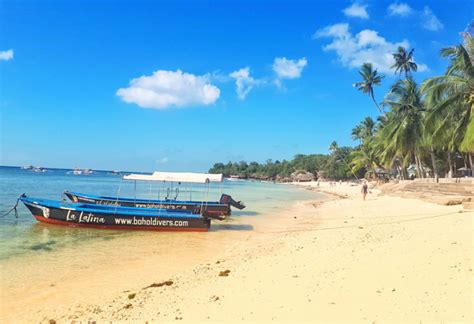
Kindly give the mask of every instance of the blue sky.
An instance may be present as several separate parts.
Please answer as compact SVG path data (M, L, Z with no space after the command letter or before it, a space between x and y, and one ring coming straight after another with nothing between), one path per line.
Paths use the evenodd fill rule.
M365 61L371 62L387 76L383 85L375 90L378 101L397 78L389 69L391 52L399 45L413 47L420 71L414 76L419 80L442 73L447 63L438 57L439 48L460 43L459 35L473 17L473 4L468 1L118 1L2 1L0 5L0 165L31 164L48 167L75 167L103 169L205 171L214 163L232 160L263 161L267 159L290 159L296 153L326 153L330 141L335 140L341 145L355 145L350 138L351 128L366 116L375 117L377 112L369 97L358 92L351 85L358 80L357 67Z

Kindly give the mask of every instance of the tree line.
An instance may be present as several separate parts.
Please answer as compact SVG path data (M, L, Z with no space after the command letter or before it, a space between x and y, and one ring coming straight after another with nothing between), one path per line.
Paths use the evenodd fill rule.
M236 175L243 177L274 179L290 176L294 171L307 171L317 176L335 180L364 177L371 178L390 175L402 179L415 176L419 178L432 177L451 177L460 172L465 175L474 173L474 43L471 24L466 32L462 33L462 42L455 46L441 49L440 56L449 61L445 74L427 79L418 84L412 76L419 69L413 58L414 49L408 50L401 46L393 55L395 63L392 67L399 76L381 102L376 101L375 87L380 85L386 78L369 63L364 63L359 72L362 80L353 84L356 89L369 96L377 110L378 116L375 120L368 116L352 129L352 138L359 142L356 147L338 147L336 142L331 143L328 154L297 155L290 161L275 161L269 160L262 164L255 162L216 163L208 172L213 173L222 173L227 176Z
M278 160L274 161L270 159L264 163L252 162L248 163L244 161L223 163L216 163L209 171L209 173L221 173L228 177L232 175L238 176L245 179L249 178L265 180L284 180L290 178L294 172L309 172L313 174L315 178L322 177L335 180L342 180L354 178L350 165L351 154L355 149L348 147L338 147L336 143L330 154L310 154L306 155L300 154L295 155L293 159L289 161L285 160L280 161ZM358 172L358 177L363 177L363 172Z

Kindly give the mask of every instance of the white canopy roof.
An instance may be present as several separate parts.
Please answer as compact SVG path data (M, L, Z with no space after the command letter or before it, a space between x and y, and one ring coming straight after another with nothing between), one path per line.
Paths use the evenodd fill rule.
M221 174L192 173L187 172L155 172L151 175L137 174L133 174L125 175L122 179L128 180L151 181L158 181L177 182L196 183L219 182L223 182L223 175Z

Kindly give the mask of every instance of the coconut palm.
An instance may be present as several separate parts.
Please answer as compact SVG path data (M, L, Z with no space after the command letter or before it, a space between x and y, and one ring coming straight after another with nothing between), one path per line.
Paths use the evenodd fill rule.
M399 73L400 76L404 71L406 79L410 76L412 71L416 73L418 66L413 60L413 55L414 49L411 49L408 53L405 48L399 45L397 53L392 54L395 62L390 68L395 68L395 74Z
M355 140L359 140L362 142L361 143L367 139L372 137L374 135L375 125L376 125L374 120L370 117L366 117L363 121L359 123L356 127L352 129L352 138Z
M351 135L353 140L359 140L362 144L362 141L364 137L364 133L363 126L360 124L356 125L352 130Z
M373 136L375 127L375 121L370 117L366 117L362 123L364 131L364 134L366 138L371 137Z
M415 82L412 78L398 81L393 85L383 104L390 107L390 111L387 115L387 119L385 124L378 134L381 146L383 150L381 157L382 161L388 166L392 166L397 159L405 168L409 163L415 162L419 176L423 176L421 161L422 148L421 143L423 136L423 119L424 109L421 94Z
M375 143L374 138L369 138L363 143L355 150L350 154L351 160L350 164L351 170L355 175L360 169L365 169L369 175L373 176L376 174L375 170L377 167L381 167L379 160L380 153L378 147Z
M441 56L449 58L450 62L445 75L429 79L425 81L421 88L426 95L426 100L429 108L426 121L426 129L433 134L433 139L443 139L442 143L449 145L452 150L457 145L461 151L469 153L470 164L474 171L473 159L474 147L474 42L471 34L464 34L464 43L457 46L441 49Z
M329 149L332 153L333 152L337 151L338 147L338 145L336 141L334 141L330 144Z
M359 72L363 80L352 85L360 91L367 94L371 97L375 104L379 112L382 113L382 111L379 105L376 101L374 95L374 86L377 86L381 84L381 82L385 76L378 74L377 70L373 68L372 63L364 63L361 68Z

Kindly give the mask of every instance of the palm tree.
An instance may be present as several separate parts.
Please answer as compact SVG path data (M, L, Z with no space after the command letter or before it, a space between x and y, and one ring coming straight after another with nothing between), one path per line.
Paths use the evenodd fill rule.
M365 142L360 145L357 150L355 150L350 154L351 158L350 166L353 173L356 173L360 170L365 168L368 174L375 176L377 167L381 167L379 160L379 150L377 146L374 141L374 138L368 138Z
M383 104L389 106L391 110L387 115L387 119L385 124L378 134L381 146L383 150L381 158L385 164L390 166L398 159L404 167L415 161L419 177L423 176L421 160L420 158L422 151L421 143L423 136L423 115L424 111L421 93L418 88L416 82L411 78L397 81L392 87Z
M363 125L364 133L365 138L369 138L373 136L375 127L375 121L370 117L366 117L362 123L361 124Z
M450 62L445 75L429 79L424 82L421 88L425 94L427 103L430 108L427 115L426 124L426 129L432 133L434 138L443 138L447 144L453 148L458 145L460 150L468 153L471 167L474 173L473 155L474 151L474 43L472 35L464 33L464 43L457 46L441 49L441 56L449 58Z
M390 67L395 69L395 74L397 73L401 74L403 71L405 74L405 78L408 78L411 74L412 71L416 72L418 67L416 63L413 60L413 55L414 49L411 49L408 53L405 48L399 45L397 53L392 54L394 59L395 59L395 63Z
M375 126L376 124L374 120L370 117L366 117L363 121L359 123L356 127L352 129L352 138L355 140L360 140L362 144L366 139L371 138L374 134Z
M362 125L360 124L357 125L357 126L352 129L352 131L351 135L353 140L359 140L362 144L362 141L364 137L364 130Z
M337 151L338 147L338 145L336 141L334 141L330 144L329 149L330 151L334 153L335 152Z
M363 81L357 82L352 85L360 91L367 94L371 97L380 113L383 113L379 105L376 101L374 95L374 86L380 85L382 80L385 76L378 74L377 69L374 70L371 63L364 63L361 68L359 72L361 76Z

